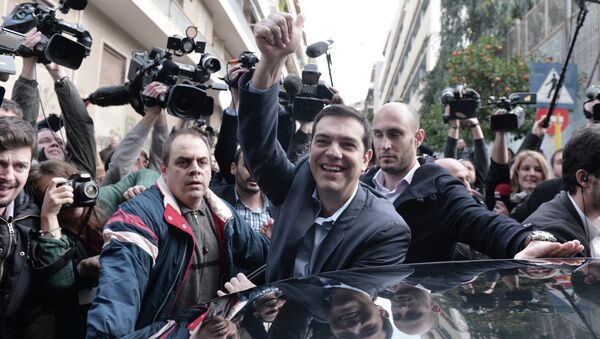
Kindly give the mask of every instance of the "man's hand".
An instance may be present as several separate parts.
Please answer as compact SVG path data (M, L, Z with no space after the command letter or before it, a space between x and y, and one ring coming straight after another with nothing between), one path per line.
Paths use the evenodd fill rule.
M123 193L123 197L127 200L133 199L134 197L143 192L146 190L146 187L142 185L138 185L131 187L128 189Z
M93 280L98 280L101 267L99 260L99 254L82 260L78 263L77 268L80 276Z
M258 63L252 79L252 85L259 89L266 89L271 87L278 82L281 68L287 56L295 52L299 46L302 36L302 29L304 21L304 17L301 13L294 21L293 15L286 13L272 14L258 23L254 27L254 34L257 45L261 53L261 62Z
M269 218L261 227L260 229L260 233L271 239L272 233L272 225L274 224L274 220L273 218Z
M162 83L155 81L147 85L142 92L142 96L153 98L158 100L157 101L161 99L160 96L168 92L168 87ZM153 106L146 108L146 114L149 114L158 116L162 109L158 103Z
M334 94L332 98L330 99L324 99L324 102L329 105L330 104L336 104L343 105L345 104L343 99L340 94L338 90L333 87L329 87L329 88Z
M543 138L546 133L547 129L547 127L543 127L542 124L543 120L544 122L545 117L542 117L542 118L534 122L532 130L532 133L537 136L541 138Z
M520 252L515 255L514 259L523 259L546 258L558 258L571 257L583 251L584 247L578 240L574 240L563 243L533 240Z
M37 57L33 56L31 57L23 57L23 64L21 76L24 78L31 80L36 80L36 74L35 69L37 61ZM42 36L41 32L36 30L38 29L34 28L26 33L26 37L22 45L24 48L32 50L40 41Z
M221 290L217 290L217 295L220 297L224 296L228 294L239 292L250 289L257 286L249 280L247 278L243 273L239 273L229 281L231 282L225 283L224 287L228 293L226 293Z
M45 65L46 68L52 77L54 81L58 81L62 79L68 75L64 72L64 67L61 66L55 63L50 63Z

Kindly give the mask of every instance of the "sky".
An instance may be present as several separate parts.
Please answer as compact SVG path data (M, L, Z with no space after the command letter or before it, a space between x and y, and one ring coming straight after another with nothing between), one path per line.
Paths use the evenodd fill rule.
M335 40L330 50L332 61L332 71L334 87L339 90L346 104L352 104L365 99L370 83L370 78L373 64L383 59L383 50L388 33L400 2L396 0L300 0L301 11L306 15L304 27L308 44L329 39ZM330 83L325 54L317 59L321 78Z

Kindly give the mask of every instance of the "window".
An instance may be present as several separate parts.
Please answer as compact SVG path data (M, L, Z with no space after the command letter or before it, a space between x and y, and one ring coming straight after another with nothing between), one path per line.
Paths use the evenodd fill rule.
M105 44L104 44L102 53L100 82L99 85L100 87L105 86L109 86L122 84L124 82L126 73L126 57L125 57L112 48Z

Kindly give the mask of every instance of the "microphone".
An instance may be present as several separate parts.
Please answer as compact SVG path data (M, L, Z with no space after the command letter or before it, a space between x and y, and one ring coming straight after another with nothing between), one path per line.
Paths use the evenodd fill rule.
M328 40L330 41L322 41L314 43L310 45L306 48L306 55L311 58L316 58L322 55L328 51L331 46L333 42L334 41Z
M104 107L109 106L116 106L129 104L130 100L128 86L124 85L120 85L116 86L112 86L102 87L93 92L84 100L88 100L92 104Z
M87 5L87 0L66 0L66 5L70 8L76 10L84 10Z
M301 93L303 87L301 78L297 75L293 74L289 74L284 78L283 85L284 88L289 97L289 101L293 101L298 94Z
M506 183L500 183L495 187L494 196L496 200L496 201L500 201L504 203L509 211L511 211L514 206L512 205L514 205L510 200L510 196L512 192L512 189L510 185Z

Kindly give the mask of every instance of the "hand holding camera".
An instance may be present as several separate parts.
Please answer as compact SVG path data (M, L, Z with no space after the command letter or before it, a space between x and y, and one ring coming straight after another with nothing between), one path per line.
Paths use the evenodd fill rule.
M152 106L146 106L145 114L151 114L156 115L160 114L162 109L159 103L160 100L164 100L164 96L165 96L168 90L167 86L157 81L154 81L147 85L144 89L141 95L144 100L145 105L147 103Z
M46 216L57 215L64 204L72 204L74 200L73 187L64 184L69 180L61 177L55 177L57 178L52 178L45 192L41 212L42 217Z

